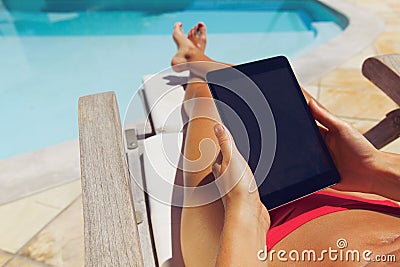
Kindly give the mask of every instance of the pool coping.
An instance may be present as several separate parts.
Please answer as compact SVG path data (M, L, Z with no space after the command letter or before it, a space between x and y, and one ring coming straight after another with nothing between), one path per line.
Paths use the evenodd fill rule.
M309 84L317 80L325 74L342 64L373 42L384 29L385 25L383 19L374 13L368 10L341 0L316 0L345 15L349 19L349 23L342 33L329 41L323 44L293 60L292 64L299 82L304 85Z
M80 175L79 156L79 143L77 139L60 144L2 160L0 160L0 183L2 186L0 190L0 205L64 184L71 181L79 179ZM384 30L384 20L374 13L366 9L349 3L344 0L317 0L320 2L343 14L349 19L349 23L347 27L340 35L293 60L292 64L297 77L301 84L307 85L317 80L325 74L342 64L373 42L378 35Z

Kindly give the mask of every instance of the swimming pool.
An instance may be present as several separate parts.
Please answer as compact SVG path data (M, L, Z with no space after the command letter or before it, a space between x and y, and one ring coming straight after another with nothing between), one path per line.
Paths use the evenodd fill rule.
M122 115L131 97L140 85L141 77L145 74L157 72L167 67L176 49L171 38L172 26L175 21L183 21L185 31L199 21L204 21L209 29L207 54L218 60L233 63L239 63L281 54L293 58L318 46L339 34L347 25L347 18L317 1L243 1L233 0L199 1L171 1L166 5L161 1L112 1L114 6L106 6L104 1L22 1L1 0L0 5L0 70L1 76L0 99L1 148L0 160L77 138L77 100L79 96L110 90L116 91Z

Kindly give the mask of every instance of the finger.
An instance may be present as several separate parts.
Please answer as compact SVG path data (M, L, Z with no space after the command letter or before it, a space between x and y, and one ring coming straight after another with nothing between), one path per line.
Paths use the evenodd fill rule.
M215 134L218 140L222 155L222 161L226 163L229 163L231 158L232 152L232 142L230 137L227 131L221 124L218 124L214 126L214 128Z
M329 130L332 131L338 130L341 126L341 121L327 110L318 103L314 99L310 99L309 104L310 109L312 113L312 114L316 120Z

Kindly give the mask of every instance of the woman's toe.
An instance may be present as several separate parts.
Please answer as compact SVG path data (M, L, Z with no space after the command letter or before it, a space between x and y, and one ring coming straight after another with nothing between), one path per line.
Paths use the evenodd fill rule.
M206 35L206 30L207 32L206 26L203 22L199 22L198 24L198 28L199 34L201 37L205 37Z

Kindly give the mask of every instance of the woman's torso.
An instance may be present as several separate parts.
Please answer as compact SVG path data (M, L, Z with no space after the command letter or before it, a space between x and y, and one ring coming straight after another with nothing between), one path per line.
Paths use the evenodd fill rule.
M315 265L322 266L363 266L367 263L363 258L363 252L366 258L374 259L378 255L395 255L398 265L400 261L400 219L394 216L373 211L356 209L350 209L328 214L314 219L301 226L286 236L269 251L269 257L273 249L274 251L271 266L311 266ZM281 249L287 253L281 252L281 258L289 260L286 262L278 259L278 253ZM364 196L364 198L372 198L368 195L360 194L356 193L357 196ZM371 255L366 251L367 250L372 251ZM328 251L322 254L323 249ZM295 258L300 260L294 263ZM360 255L360 261L358 261L358 255ZM297 254L291 250L297 251ZM315 252L315 259L313 252Z

